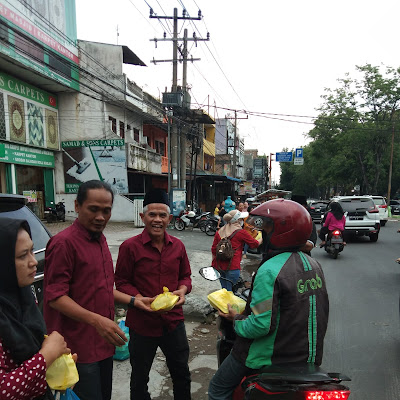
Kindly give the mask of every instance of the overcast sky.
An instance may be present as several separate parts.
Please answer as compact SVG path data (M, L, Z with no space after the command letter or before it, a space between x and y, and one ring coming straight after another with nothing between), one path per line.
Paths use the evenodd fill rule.
M320 98L326 87L334 88L347 71L355 77L355 66L367 64L399 67L399 30L400 0L338 0L332 1L310 0L299 1L243 0L103 0L76 0L78 33L79 39L116 44L127 45L148 67L129 66L124 69L128 77L150 94L158 98L160 93L171 90L172 76L172 63L160 63L154 65L150 60L172 59L172 41L158 42L157 49L150 39L163 37L164 30L171 37L172 21L148 18L150 6L158 16L172 16L175 7L181 17L184 6L191 17L196 17L200 7L203 17L201 21L179 21L178 28L182 38L184 28L188 28L188 36L206 37L210 32L210 42L189 43L189 55L202 60L188 64L188 83L191 87L192 108L201 107L207 112L210 104L210 115L219 119L230 113L232 117L235 112L224 109L246 110L250 114L256 113L263 116L253 116L238 121L239 135L245 139L245 149L257 148L261 156L305 145L308 141L305 135L313 126L311 117L317 116L316 108L322 103ZM279 176L278 163L274 162L272 171L275 179ZM182 77L182 64L178 65L178 85ZM239 118L246 118L245 113L238 113Z

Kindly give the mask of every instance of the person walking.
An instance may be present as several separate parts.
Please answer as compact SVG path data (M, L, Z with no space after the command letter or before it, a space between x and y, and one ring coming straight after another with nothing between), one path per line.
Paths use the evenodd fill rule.
M232 283L235 284L238 280L240 276L242 253L244 244L247 243L250 248L256 248L262 243L262 239L258 240L254 239L246 230L242 229L244 218L248 217L248 213L242 213L237 210L233 210L223 216L223 218L226 224L216 232L211 249L212 255L212 266L218 270L224 279L220 279L221 287L231 291L232 289ZM232 260L217 260L216 255L217 246L222 238L229 238L231 242L234 253Z
M259 235L259 231L255 229L255 227L254 226L247 223L249 216L247 216L244 220L243 230L244 228L255 240L258 235ZM246 259L247 257L247 252L249 248L249 244L245 243L243 249L243 253L242 258ZM248 206L248 211L245 211L249 213L250 213L254 206Z
M0 218L0 250L2 257L0 272L0 399L55 399L46 383L46 371L60 355L71 353L64 339L58 332L53 332L45 338L46 328L43 318L36 303L31 287L33 283L38 263L33 252L33 244L29 225L26 221L7 218Z
M96 180L84 182L79 188L74 208L79 216L72 225L51 238L47 245L44 276L44 317L49 331L59 331L65 338L72 351L78 354L77 367L80 379L73 389L81 400L111 400L113 356L116 346L122 346L127 340L123 332L114 321L114 300L126 304L130 302L130 296L114 291L114 272L112 258L103 231L110 219L114 196L112 189L107 183Z
M120 246L116 269L116 285L117 289L132 296L132 301L126 317L126 325L130 330L130 338L129 347L132 370L131 377L131 399L138 400L150 400L148 389L149 373L158 347L160 347L165 356L173 384L174 400L190 400L191 377L188 365L189 347L184 322L182 306L185 301L185 295L191 291L191 269L184 244L178 239L168 234L165 229L172 218L169 206L168 196L166 192L160 189L154 189L145 195L143 212L140 214L145 227L142 233L127 240ZM180 298L172 310L165 312L156 312L151 309L151 304L157 295L162 293L164 285L171 292Z

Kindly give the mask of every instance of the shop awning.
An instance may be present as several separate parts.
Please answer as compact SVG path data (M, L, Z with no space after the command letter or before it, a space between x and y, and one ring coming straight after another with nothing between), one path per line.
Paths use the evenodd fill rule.
M225 177L229 180L231 180L237 182L242 182L242 180L240 179L228 176Z

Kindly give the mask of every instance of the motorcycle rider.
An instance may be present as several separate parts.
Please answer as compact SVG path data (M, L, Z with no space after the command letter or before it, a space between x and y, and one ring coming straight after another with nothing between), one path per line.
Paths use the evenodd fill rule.
M268 260L262 264L253 278L252 288L243 314L239 314L228 305L229 314L218 313L223 317L233 321L236 334L236 339L231 353L224 361L210 382L209 391L209 400L231 399L233 392L245 375L254 374L263 367L276 364L305 363L320 365L322 361L323 342L327 327L329 310L329 304L324 275L320 264L314 259L299 250L306 242L312 230L311 216L303 206L290 200L276 199L262 204L251 211L248 222L263 230L273 252Z
M325 218L324 216L323 226L320 231L319 236L321 240L320 247L322 247L326 244L325 237L330 232L336 229L340 230L342 232L344 231L346 220L342 206L337 202L331 202L329 211ZM343 242L344 246L347 243Z

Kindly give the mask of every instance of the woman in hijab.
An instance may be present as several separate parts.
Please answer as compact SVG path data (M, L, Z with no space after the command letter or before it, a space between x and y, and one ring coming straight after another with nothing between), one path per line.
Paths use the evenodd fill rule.
M257 248L263 239L258 240L254 239L246 230L242 229L243 225L243 221L249 214L246 212L241 212L238 210L233 210L225 214L223 218L226 224L216 232L211 250L212 252L212 266L218 270L224 279L220 279L221 287L225 288L229 291L232 291L232 283L235 284L238 280L240 276L242 253L244 244L247 243L250 248ZM234 257L230 260L216 260L216 250L218 244L222 238L229 238L234 250Z
M38 308L30 286L34 280L37 263L33 253L33 243L31 239L30 227L26 221L4 218L0 218L0 252L1 256L0 269L0 399L54 399L46 382L46 369L61 355L70 352L63 338L58 332L54 332L45 339L46 330L43 318Z

